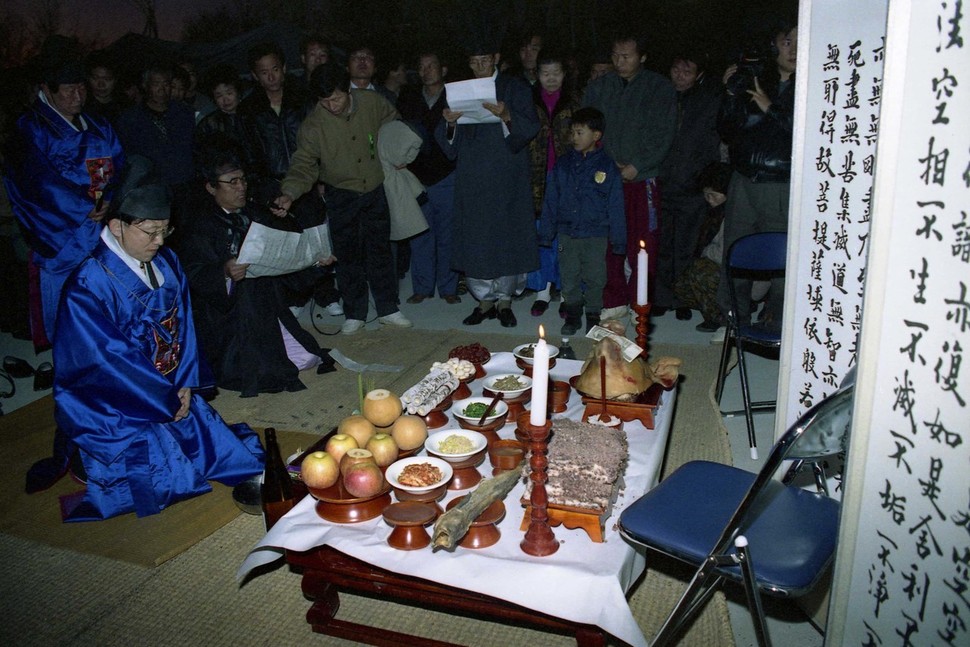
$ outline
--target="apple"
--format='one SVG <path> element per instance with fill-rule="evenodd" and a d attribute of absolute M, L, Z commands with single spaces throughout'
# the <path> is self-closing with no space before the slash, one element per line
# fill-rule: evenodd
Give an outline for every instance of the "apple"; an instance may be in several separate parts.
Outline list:
<path fill-rule="evenodd" d="M 352 436 L 356 441 L 358 447 L 363 448 L 366 446 L 367 442 L 376 432 L 374 425 L 364 417 L 360 415 L 353 415 L 345 418 L 340 422 L 337 429 L 337 433 L 346 434 Z"/>
<path fill-rule="evenodd" d="M 366 449 L 372 453 L 376 463 L 380 467 L 386 467 L 398 459 L 399 453 L 399 449 L 397 444 L 391 435 L 384 433 L 377 433 L 367 442 Z"/>
<path fill-rule="evenodd" d="M 350 449 L 358 448 L 356 440 L 351 436 L 347 434 L 338 434 L 331 437 L 326 444 L 325 451 L 330 454 L 334 458 L 338 465 L 346 452 Z"/>
<path fill-rule="evenodd" d="M 370 461 L 352 465 L 343 477 L 343 484 L 348 493 L 358 498 L 374 497 L 380 493 L 384 486 L 384 477 L 379 467 Z"/>
<path fill-rule="evenodd" d="M 305 457 L 301 464 L 300 471 L 301 478 L 308 487 L 320 489 L 328 488 L 334 485 L 341 476 L 337 461 L 326 451 L 316 451 Z"/>
<path fill-rule="evenodd" d="M 345 475 L 351 466 L 356 464 L 368 462 L 376 464 L 373 454 L 366 449 L 354 448 L 347 451 L 342 458 L 339 464 L 339 470 L 341 474 Z"/>

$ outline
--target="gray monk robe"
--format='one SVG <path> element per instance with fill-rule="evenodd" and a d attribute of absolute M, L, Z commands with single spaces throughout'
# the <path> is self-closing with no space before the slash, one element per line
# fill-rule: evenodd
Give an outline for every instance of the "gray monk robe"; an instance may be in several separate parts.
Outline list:
<path fill-rule="evenodd" d="M 471 125 L 458 124 L 452 142 L 447 140 L 446 123 L 443 119 L 436 133 L 437 140 L 449 158 L 456 160 L 455 183 L 455 222 L 452 267 L 473 278 L 488 279 L 525 273 L 539 268 L 539 262 L 531 188 L 529 142 L 537 133 L 540 126 L 528 85 L 519 78 L 498 74 L 495 78 L 497 100 L 505 102 L 512 117 L 508 137 L 501 123 Z"/>

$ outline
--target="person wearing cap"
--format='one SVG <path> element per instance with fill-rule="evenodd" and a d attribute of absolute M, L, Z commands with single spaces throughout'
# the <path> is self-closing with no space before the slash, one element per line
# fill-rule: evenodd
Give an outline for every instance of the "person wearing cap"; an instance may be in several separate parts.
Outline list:
<path fill-rule="evenodd" d="M 252 222 L 277 229 L 291 218 L 275 218 L 266 210 L 249 204 L 247 200 L 248 183 L 243 165 L 231 151 L 214 148 L 203 154 L 200 166 L 205 179 L 204 188 L 211 200 L 192 213 L 186 225 L 188 234 L 182 237 L 177 248 L 192 290 L 196 328 L 203 353 L 213 370 L 218 387 L 240 392 L 241 397 L 251 397 L 261 393 L 302 390 L 306 388 L 299 378 L 300 371 L 315 367 L 320 374 L 334 370 L 328 349 L 321 349 L 312 335 L 302 328 L 288 307 L 284 293 L 289 277 L 298 278 L 299 272 L 276 276 L 247 277 L 247 264 L 238 263 L 236 258 Z"/>
<path fill-rule="evenodd" d="M 468 63 L 475 78 L 494 80 L 496 103 L 484 102 L 482 106 L 498 118 L 494 123 L 458 124 L 463 112 L 445 109 L 436 136 L 445 153 L 456 162 L 455 183 L 453 268 L 465 272 L 468 289 L 479 304 L 462 322 L 466 325 L 476 325 L 487 319 L 497 319 L 504 328 L 518 325 L 510 305 L 512 297 L 525 288 L 527 273 L 540 267 L 536 234 L 531 179 L 529 143 L 538 133 L 540 125 L 529 86 L 523 79 L 498 72 L 499 55 L 497 43 L 484 39 L 469 48 Z"/>
<path fill-rule="evenodd" d="M 264 453 L 257 434 L 245 424 L 229 426 L 193 389 L 211 386 L 209 375 L 200 359 L 186 277 L 174 253 L 163 245 L 169 235 L 170 193 L 163 185 L 148 185 L 121 192 L 121 205 L 109 213 L 96 247 L 65 283 L 56 335 L 72 342 L 55 344 L 55 418 L 59 428 L 76 447 L 86 475 L 86 490 L 62 500 L 64 521 L 100 520 L 133 511 L 139 516 L 153 515 L 181 500 L 210 491 L 209 479 L 233 486 L 263 471 Z"/>
<path fill-rule="evenodd" d="M 18 119 L 10 144 L 4 180 L 14 214 L 22 228 L 31 251 L 30 262 L 39 269 L 39 299 L 31 298 L 31 329 L 35 346 L 43 347 L 53 340 L 55 318 L 62 285 L 68 276 L 97 244 L 103 219 L 109 206 L 116 173 L 123 167 L 125 158 L 119 138 L 107 120 L 82 112 L 86 98 L 85 71 L 78 58 L 69 56 L 52 56 L 41 62 L 42 78 L 36 102 Z"/>

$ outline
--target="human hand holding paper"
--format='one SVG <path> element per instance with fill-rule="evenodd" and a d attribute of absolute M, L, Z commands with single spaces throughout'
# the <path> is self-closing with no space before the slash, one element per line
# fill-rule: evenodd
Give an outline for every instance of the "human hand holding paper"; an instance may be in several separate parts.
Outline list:
<path fill-rule="evenodd" d="M 496 99 L 495 84 L 492 78 L 474 79 L 446 84 L 446 94 L 450 111 L 462 113 L 457 120 L 457 124 L 474 124 L 497 123 L 501 121 L 498 115 L 485 106 L 490 103 L 494 108 L 499 105 Z"/>

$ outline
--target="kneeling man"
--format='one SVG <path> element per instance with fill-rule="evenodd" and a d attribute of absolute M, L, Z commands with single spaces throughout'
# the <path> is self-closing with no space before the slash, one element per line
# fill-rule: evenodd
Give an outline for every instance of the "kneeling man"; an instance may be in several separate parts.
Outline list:
<path fill-rule="evenodd" d="M 263 471 L 263 451 L 258 436 L 246 424 L 229 427 L 203 399 L 191 391 L 208 381 L 201 370 L 186 278 L 174 253 L 162 246 L 169 229 L 170 200 L 166 188 L 156 185 L 135 188 L 121 197 L 120 207 L 111 213 L 96 248 L 65 283 L 55 330 L 64 342 L 54 346 L 56 417 L 59 427 L 78 448 L 88 483 L 85 491 L 64 503 L 65 521 L 99 520 L 133 511 L 142 516 L 154 514 L 176 502 L 210 491 L 209 479 L 232 486 Z"/>

